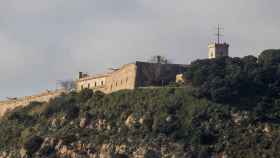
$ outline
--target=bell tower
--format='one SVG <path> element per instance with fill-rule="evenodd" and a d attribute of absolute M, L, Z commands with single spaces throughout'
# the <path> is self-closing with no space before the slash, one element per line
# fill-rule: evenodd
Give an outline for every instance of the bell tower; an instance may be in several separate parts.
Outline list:
<path fill-rule="evenodd" d="M 225 43 L 226 42 L 221 43 L 220 41 L 221 35 L 222 37 L 221 33 L 221 29 L 222 29 L 219 24 L 217 30 L 217 41 L 212 43 L 208 44 L 208 58 L 210 59 L 222 57 L 229 56 L 229 44 Z"/>

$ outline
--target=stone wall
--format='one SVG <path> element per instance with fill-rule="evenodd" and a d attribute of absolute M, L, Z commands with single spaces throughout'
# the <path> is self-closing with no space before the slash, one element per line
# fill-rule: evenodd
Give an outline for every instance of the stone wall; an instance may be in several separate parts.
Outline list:
<path fill-rule="evenodd" d="M 135 89 L 136 77 L 136 72 L 137 68 L 135 64 L 127 64 L 120 68 L 120 69 L 113 72 L 108 76 L 106 83 L 106 93 L 109 93 L 125 89 Z"/>
<path fill-rule="evenodd" d="M 66 92 L 65 90 L 59 90 L 55 91 L 47 91 L 43 93 L 37 95 L 29 96 L 13 100 L 1 101 L 0 102 L 0 117 L 2 117 L 5 113 L 14 109 L 18 107 L 23 107 L 28 105 L 29 103 L 34 102 L 48 102 L 49 100 L 54 98 Z"/>
<path fill-rule="evenodd" d="M 137 83 L 136 81 L 137 87 L 154 86 L 163 86 L 168 84 L 172 82 L 176 82 L 176 75 L 177 75 L 184 72 L 186 68 L 186 65 L 172 64 L 162 64 L 152 63 L 140 62 L 136 62 L 137 68 Z"/>

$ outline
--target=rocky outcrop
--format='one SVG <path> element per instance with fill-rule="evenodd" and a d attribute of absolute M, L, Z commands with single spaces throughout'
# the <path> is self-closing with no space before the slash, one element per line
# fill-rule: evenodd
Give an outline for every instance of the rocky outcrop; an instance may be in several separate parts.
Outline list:
<path fill-rule="evenodd" d="M 234 123 L 239 126 L 241 125 L 242 121 L 247 120 L 249 116 L 248 117 L 248 112 L 235 112 L 237 113 L 232 113 L 231 116 Z"/>
<path fill-rule="evenodd" d="M 95 146 L 89 143 L 84 143 L 81 141 L 74 142 L 69 144 L 67 144 L 61 139 L 54 138 L 50 137 L 46 137 L 42 143 L 34 153 L 30 154 L 28 150 L 23 147 L 19 150 L 20 158 L 28 158 L 32 157 L 37 158 L 51 157 L 64 158 L 120 158 L 178 158 L 185 157 L 185 153 L 182 145 L 175 143 L 170 143 L 166 140 L 163 142 L 167 142 L 161 145 L 157 144 L 142 144 L 134 145 L 122 144 L 118 144 L 107 143 L 100 146 Z M 3 152 L 0 154 L 0 158 L 7 158 L 18 157 L 8 152 Z M 224 154 L 218 154 L 221 155 L 226 155 Z"/>
<path fill-rule="evenodd" d="M 125 125 L 129 128 L 131 128 L 135 123 L 136 125 L 137 119 L 132 115 L 133 114 L 129 115 L 125 122 Z"/>

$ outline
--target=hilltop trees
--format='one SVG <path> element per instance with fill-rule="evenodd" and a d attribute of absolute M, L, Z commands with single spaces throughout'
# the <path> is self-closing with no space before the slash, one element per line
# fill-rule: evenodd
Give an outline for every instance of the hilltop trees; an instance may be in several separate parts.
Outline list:
<path fill-rule="evenodd" d="M 259 59 L 258 59 L 260 64 L 267 65 L 276 65 L 280 63 L 280 49 L 271 49 L 263 51 L 259 57 Z"/>
<path fill-rule="evenodd" d="M 192 83 L 197 89 L 196 96 L 206 97 L 214 101 L 219 102 L 229 102 L 233 103 L 243 98 L 253 97 L 258 98 L 249 104 L 253 104 L 261 98 L 266 96 L 267 97 L 280 97 L 280 66 L 279 68 L 280 60 L 280 50 L 267 50 L 260 55 L 258 59 L 252 56 L 248 56 L 241 58 L 231 58 L 227 57 L 210 60 L 198 60 L 193 62 L 190 66 L 185 73 L 186 78 L 192 81 Z"/>
<path fill-rule="evenodd" d="M 62 80 L 64 81 L 59 81 L 59 84 L 61 87 L 62 88 L 69 91 L 75 89 L 76 87 L 75 81 L 71 80 Z"/>

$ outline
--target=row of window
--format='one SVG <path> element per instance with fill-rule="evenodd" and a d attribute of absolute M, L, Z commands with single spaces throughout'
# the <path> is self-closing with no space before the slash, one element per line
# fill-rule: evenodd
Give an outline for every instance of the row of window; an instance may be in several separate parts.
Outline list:
<path fill-rule="evenodd" d="M 98 86 L 97 82 L 94 82 L 93 86 L 94 88 Z M 89 82 L 86 88 L 89 88 L 89 90 L 92 86 Z M 101 86 L 105 85 L 104 84 L 104 81 L 101 81 Z M 81 89 L 84 89 L 85 88 L 84 85 L 81 85 Z"/>
<path fill-rule="evenodd" d="M 118 83 L 119 85 L 123 85 L 125 81 L 125 84 L 129 83 L 128 82 L 128 77 L 124 80 L 126 81 L 120 80 L 119 82 L 117 81 L 113 81 L 113 84 L 112 82 L 110 89 L 111 87 L 111 91 L 113 88 L 115 84 L 115 87 L 118 87 Z"/>
<path fill-rule="evenodd" d="M 111 91 L 112 90 L 114 86 L 117 87 L 119 86 L 117 85 L 121 85 L 129 83 L 128 82 L 128 77 L 124 80 L 117 81 L 113 81 L 113 84 L 112 82 L 110 89 L 111 87 Z M 94 82 L 93 86 L 89 83 L 88 82 L 87 86 L 83 85 L 81 85 L 81 89 L 88 88 L 90 89 L 92 86 L 94 88 L 100 86 L 96 83 L 98 82 Z M 101 81 L 101 86 L 105 85 L 104 84 L 104 81 Z"/>

